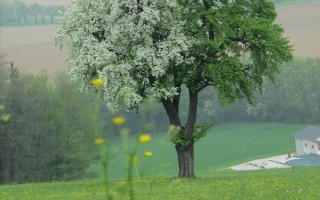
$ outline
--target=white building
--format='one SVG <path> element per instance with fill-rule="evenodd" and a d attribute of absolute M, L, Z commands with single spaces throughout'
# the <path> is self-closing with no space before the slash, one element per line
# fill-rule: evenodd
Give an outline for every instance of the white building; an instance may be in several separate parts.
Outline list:
<path fill-rule="evenodd" d="M 307 127 L 296 133 L 294 137 L 295 137 L 296 149 L 297 155 L 313 154 L 317 154 L 320 155 L 320 128 L 313 126 L 307 126 Z"/>

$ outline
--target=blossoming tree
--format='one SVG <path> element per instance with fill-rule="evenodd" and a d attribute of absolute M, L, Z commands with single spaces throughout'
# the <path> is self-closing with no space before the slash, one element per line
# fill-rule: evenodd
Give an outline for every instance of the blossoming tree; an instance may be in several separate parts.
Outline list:
<path fill-rule="evenodd" d="M 138 107 L 142 100 L 150 96 L 155 97 L 163 104 L 171 124 L 181 128 L 177 134 L 174 141 L 179 163 L 179 177 L 194 177 L 194 143 L 196 139 L 196 133 L 195 129 L 198 97 L 199 92 L 209 86 L 215 87 L 220 97 L 230 102 L 243 98 L 252 101 L 252 91 L 258 88 L 262 89 L 265 77 L 273 78 L 281 62 L 291 59 L 291 47 L 287 39 L 283 35 L 283 30 L 280 25 L 274 24 L 276 16 L 274 5 L 266 0 L 123 0 L 73 0 L 70 6 L 60 19 L 60 28 L 56 35 L 56 43 L 62 46 L 67 45 L 69 49 L 67 59 L 69 71 L 73 78 L 79 80 L 84 89 L 89 88 L 92 80 L 98 78 L 104 80 L 98 91 L 100 95 L 105 101 L 110 110 L 115 111 L 122 106 L 131 109 Z M 190 103 L 187 123 L 182 125 L 179 114 L 179 104 L 182 85 L 188 89 Z"/>

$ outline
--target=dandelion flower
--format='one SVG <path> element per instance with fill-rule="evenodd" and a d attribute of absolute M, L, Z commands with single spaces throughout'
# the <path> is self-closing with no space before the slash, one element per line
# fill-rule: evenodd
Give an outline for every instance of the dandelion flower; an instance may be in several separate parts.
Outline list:
<path fill-rule="evenodd" d="M 152 156 L 152 152 L 150 151 L 146 151 L 144 154 L 145 156 L 150 157 Z"/>
<path fill-rule="evenodd" d="M 126 120 L 122 117 L 117 117 L 113 118 L 113 123 L 117 125 L 122 125 L 125 121 Z"/>
<path fill-rule="evenodd" d="M 142 143 L 148 143 L 151 139 L 151 135 L 149 134 L 141 134 L 139 137 L 139 141 Z"/>
<path fill-rule="evenodd" d="M 94 141 L 95 144 L 98 145 L 103 145 L 105 143 L 105 139 L 101 138 L 96 138 Z"/>
<path fill-rule="evenodd" d="M 92 85 L 96 87 L 100 87 L 104 84 L 104 80 L 100 78 L 96 79 L 94 79 L 91 81 Z"/>

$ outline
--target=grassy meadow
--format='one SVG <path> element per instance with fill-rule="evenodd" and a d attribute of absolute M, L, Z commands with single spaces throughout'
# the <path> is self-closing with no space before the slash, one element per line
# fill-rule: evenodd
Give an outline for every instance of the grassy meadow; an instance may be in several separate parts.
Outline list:
<path fill-rule="evenodd" d="M 235 165 L 252 160 L 257 159 L 284 154 L 295 151 L 295 145 L 293 135 L 298 131 L 304 128 L 306 125 L 267 124 L 233 123 L 213 127 L 206 137 L 202 139 L 195 144 L 195 172 L 198 177 L 210 177 L 216 171 Z M 172 177 L 176 176 L 178 167 L 175 149 L 171 142 L 170 142 L 166 133 L 153 134 L 153 138 L 150 143 L 141 145 L 138 154 L 139 157 L 143 157 L 143 151 L 152 151 L 154 156 L 141 160 L 140 170 L 144 176 L 148 177 L 161 176 L 167 176 Z M 122 155 L 120 141 L 113 141 L 111 145 L 115 155 L 110 168 L 111 174 L 111 178 L 115 180 L 124 178 L 123 169 L 123 157 L 117 155 Z"/>
<path fill-rule="evenodd" d="M 306 125 L 264 124 L 234 123 L 215 126 L 205 139 L 200 140 L 195 147 L 195 165 L 196 174 L 199 178 L 192 180 L 186 180 L 176 179 L 177 171 L 176 155 L 173 147 L 165 133 L 153 135 L 151 142 L 140 146 L 138 155 L 141 159 L 138 166 L 143 179 L 136 178 L 134 185 L 136 199 L 303 199 L 315 199 L 320 198 L 319 190 L 320 172 L 320 167 L 304 168 L 296 168 L 293 174 L 292 168 L 238 172 L 224 169 L 231 166 L 255 159 L 284 154 L 295 151 L 293 135 Z M 104 199 L 106 194 L 102 183 L 97 180 L 81 180 L 74 182 L 40 183 L 0 186 L 0 199 Z M 116 140 L 111 142 L 114 157 L 109 171 L 111 178 L 110 192 L 114 199 L 129 199 L 128 192 L 128 184 L 125 180 L 123 165 L 124 160 L 121 154 L 121 142 Z M 153 151 L 153 156 L 145 158 L 141 154 L 145 151 Z"/>
<path fill-rule="evenodd" d="M 212 178 L 200 178 L 191 180 L 187 180 L 170 178 L 160 178 L 137 180 L 134 184 L 135 194 L 135 198 L 141 200 L 160 200 L 197 199 L 201 200 L 208 199 L 253 199 L 257 200 L 262 199 L 319 199 L 320 195 L 319 191 L 320 187 L 319 183 L 320 181 L 319 167 L 314 167 L 310 168 L 297 168 L 293 174 L 291 169 L 282 169 L 264 170 L 243 172 L 227 171 L 215 172 Z M 76 200 L 83 199 L 90 200 L 105 199 L 105 190 L 101 183 L 94 181 L 80 181 L 76 182 L 48 183 L 0 186 L 0 199 L 25 200 L 48 200 L 61 199 Z M 129 199 L 128 192 L 128 183 L 124 181 L 114 181 L 110 187 L 111 194 L 114 199 Z"/>

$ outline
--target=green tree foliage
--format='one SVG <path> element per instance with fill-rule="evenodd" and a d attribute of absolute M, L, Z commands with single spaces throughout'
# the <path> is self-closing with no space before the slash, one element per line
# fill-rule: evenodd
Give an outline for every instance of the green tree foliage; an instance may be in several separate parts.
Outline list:
<path fill-rule="evenodd" d="M 194 130 L 196 121 L 199 93 L 208 86 L 214 86 L 220 99 L 227 102 L 233 102 L 244 98 L 251 102 L 254 89 L 263 89 L 265 76 L 273 79 L 280 63 L 291 59 L 291 47 L 287 39 L 283 37 L 283 30 L 280 25 L 275 24 L 276 12 L 273 3 L 267 0 L 251 1 L 244 0 L 230 1 L 223 0 L 211 1 L 191 1 L 187 0 L 167 1 L 149 1 L 145 0 L 129 1 L 91 1 L 78 0 L 73 1 L 69 9 L 61 19 L 61 27 L 57 34 L 56 41 L 62 47 L 65 43 L 69 47 L 68 60 L 69 70 L 74 78 L 78 80 L 84 88 L 89 88 L 92 80 L 96 78 L 104 79 L 105 83 L 97 91 L 106 102 L 111 111 L 117 110 L 122 106 L 132 109 L 138 107 L 144 98 L 151 96 L 159 99 L 162 103 L 169 118 L 170 124 L 181 127 L 180 138 L 182 142 L 175 145 L 177 151 L 179 164 L 179 177 L 194 177 L 193 149 L 194 145 Z M 182 123 L 179 107 L 182 87 L 187 87 L 189 106 L 186 123 Z"/>
<path fill-rule="evenodd" d="M 17 71 L 13 64 L 7 76 L 1 76 L 0 83 L 0 96 L 1 104 L 5 105 L 5 112 L 10 113 L 11 117 L 9 121 L 5 122 L 0 120 L 0 183 L 25 182 L 33 182 L 59 180 L 71 180 L 84 177 L 84 171 L 94 159 L 94 133 L 101 130 L 100 126 L 91 118 L 97 118 L 99 114 L 99 109 L 95 112 L 92 111 L 100 106 L 99 102 L 80 93 L 74 85 L 70 83 L 69 78 L 64 74 L 57 76 L 57 83 L 53 86 L 50 84 L 46 75 L 33 76 L 31 75 L 20 75 Z M 1 67 L 2 71 L 6 71 Z"/>

